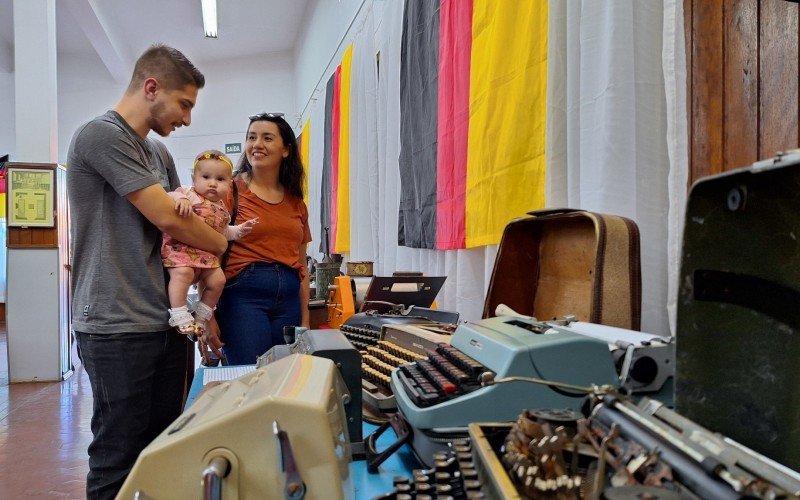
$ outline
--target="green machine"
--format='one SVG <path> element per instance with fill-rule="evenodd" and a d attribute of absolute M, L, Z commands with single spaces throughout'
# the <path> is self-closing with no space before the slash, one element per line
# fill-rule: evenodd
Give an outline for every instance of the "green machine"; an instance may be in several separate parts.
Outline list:
<path fill-rule="evenodd" d="M 793 152 L 741 169 L 699 180 L 691 189 L 686 214 L 678 304 L 676 346 L 676 409 L 681 415 L 794 469 L 800 471 L 800 154 Z"/>

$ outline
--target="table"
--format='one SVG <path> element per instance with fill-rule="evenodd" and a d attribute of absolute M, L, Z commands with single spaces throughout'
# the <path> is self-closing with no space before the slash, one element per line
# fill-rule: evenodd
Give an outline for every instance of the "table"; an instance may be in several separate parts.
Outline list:
<path fill-rule="evenodd" d="M 387 459 L 379 468 L 378 474 L 368 474 L 365 460 L 351 462 L 349 468 L 355 488 L 354 500 L 370 499 L 378 495 L 391 492 L 393 488 L 392 480 L 396 476 L 403 476 L 410 477 L 413 469 L 422 467 L 416 459 L 408 446 L 404 445 L 394 454 Z M 187 398 L 186 409 L 192 404 L 203 387 L 204 370 L 213 368 L 206 368 L 201 366 L 196 370 L 193 382 Z M 377 439 L 377 445 L 378 451 L 386 450 L 397 438 L 393 430 L 389 429 Z M 363 435 L 365 439 L 379 427 L 364 421 L 363 426 Z"/>

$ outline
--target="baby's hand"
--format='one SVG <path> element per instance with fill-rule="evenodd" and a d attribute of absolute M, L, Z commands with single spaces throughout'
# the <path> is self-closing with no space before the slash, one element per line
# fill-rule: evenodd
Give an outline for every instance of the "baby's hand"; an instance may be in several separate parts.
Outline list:
<path fill-rule="evenodd" d="M 229 241 L 233 240 L 237 240 L 251 233 L 254 226 L 259 222 L 258 218 L 254 218 L 244 222 L 235 226 L 227 226 L 225 230 L 225 235 Z"/>
<path fill-rule="evenodd" d="M 240 238 L 245 236 L 251 233 L 254 227 L 259 221 L 257 217 L 246 221 L 238 226 L 239 233 L 238 237 Z"/>
<path fill-rule="evenodd" d="M 191 203 L 188 198 L 181 198 L 175 201 L 175 209 L 178 214 L 183 217 L 186 217 L 192 213 L 192 207 Z"/>

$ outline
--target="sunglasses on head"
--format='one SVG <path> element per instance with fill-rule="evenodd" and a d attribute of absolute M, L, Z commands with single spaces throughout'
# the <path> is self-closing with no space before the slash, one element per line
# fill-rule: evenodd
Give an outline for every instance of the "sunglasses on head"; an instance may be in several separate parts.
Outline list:
<path fill-rule="evenodd" d="M 284 113 L 277 112 L 273 113 L 263 112 L 256 114 L 248 116 L 250 121 L 261 120 L 269 118 L 284 118 Z"/>

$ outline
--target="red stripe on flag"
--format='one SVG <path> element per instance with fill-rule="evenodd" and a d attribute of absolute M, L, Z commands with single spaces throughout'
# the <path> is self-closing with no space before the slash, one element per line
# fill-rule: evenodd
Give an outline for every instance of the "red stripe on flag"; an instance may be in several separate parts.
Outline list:
<path fill-rule="evenodd" d="M 341 81 L 341 65 L 338 65 L 335 72 L 334 91 L 334 95 L 332 107 L 332 123 L 331 172 L 331 215 L 330 248 L 332 252 L 336 247 L 336 238 L 338 222 L 338 204 L 337 200 L 338 188 L 338 180 L 340 129 L 340 103 Z"/>
<path fill-rule="evenodd" d="M 469 99 L 470 65 L 472 46 L 472 27 L 473 1 L 441 0 L 440 9 L 439 70 L 438 88 L 437 167 L 437 226 L 436 249 L 460 249 L 466 246 L 465 235 L 467 151 L 469 116 Z"/>

